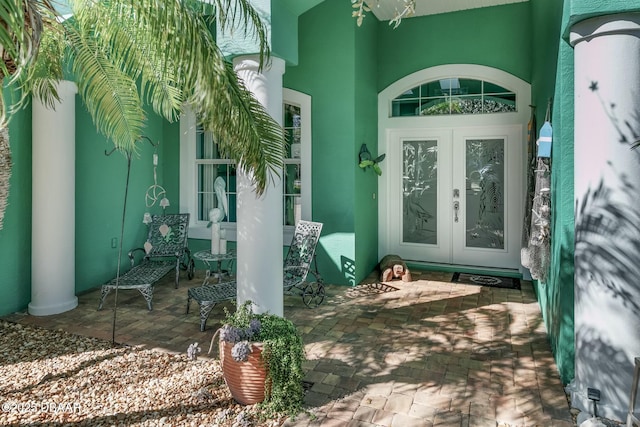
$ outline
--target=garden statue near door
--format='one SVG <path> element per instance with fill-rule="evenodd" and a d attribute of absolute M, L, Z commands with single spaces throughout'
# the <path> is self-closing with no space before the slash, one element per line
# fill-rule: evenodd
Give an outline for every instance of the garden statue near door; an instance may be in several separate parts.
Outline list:
<path fill-rule="evenodd" d="M 378 266 L 380 271 L 380 281 L 387 282 L 396 279 L 400 279 L 404 282 L 408 282 L 412 281 L 412 276 L 404 260 L 399 255 L 387 255 L 383 257 Z"/>
<path fill-rule="evenodd" d="M 228 212 L 226 196 L 226 184 L 224 180 L 221 176 L 218 176 L 214 182 L 214 190 L 216 194 L 217 206 L 209 211 L 209 225 L 212 229 L 211 246 L 211 253 L 214 254 L 226 253 L 226 239 L 221 236 L 220 222 L 224 219 Z"/>

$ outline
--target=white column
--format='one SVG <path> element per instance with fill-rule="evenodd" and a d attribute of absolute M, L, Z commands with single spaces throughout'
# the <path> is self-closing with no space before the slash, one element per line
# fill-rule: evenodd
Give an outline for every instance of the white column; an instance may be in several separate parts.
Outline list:
<path fill-rule="evenodd" d="M 76 84 L 69 81 L 61 81 L 58 85 L 58 94 L 61 100 L 55 104 L 55 109 L 50 109 L 34 98 L 32 109 L 32 276 L 32 298 L 28 308 L 30 314 L 38 316 L 50 315 L 64 312 L 75 308 L 78 302 L 75 293 L 75 96 L 77 92 Z"/>
<path fill-rule="evenodd" d="M 588 388 L 599 389 L 602 395 L 597 405 L 599 415 L 613 419 L 625 420 L 633 373 L 633 358 L 640 355 L 640 258 L 637 243 L 640 239 L 640 224 L 638 220 L 638 201 L 640 197 L 640 151 L 630 148 L 640 128 L 640 13 L 601 16 L 578 22 L 571 29 L 571 42 L 574 47 L 575 71 L 574 163 L 575 225 L 575 301 L 574 305 L 575 355 L 575 379 L 572 385 L 572 404 L 587 414 L 593 412 L 593 405 L 588 396 Z"/>
<path fill-rule="evenodd" d="M 238 169 L 237 186 L 237 266 L 238 304 L 252 300 L 256 312 L 267 312 L 283 316 L 283 196 L 282 171 L 279 177 L 274 176 L 262 196 L 257 197 L 251 177 Z M 285 62 L 279 58 L 271 58 L 271 63 L 259 72 L 259 56 L 251 55 L 234 58 L 234 69 L 247 87 L 278 123 L 282 124 L 282 78 L 285 68 Z"/>

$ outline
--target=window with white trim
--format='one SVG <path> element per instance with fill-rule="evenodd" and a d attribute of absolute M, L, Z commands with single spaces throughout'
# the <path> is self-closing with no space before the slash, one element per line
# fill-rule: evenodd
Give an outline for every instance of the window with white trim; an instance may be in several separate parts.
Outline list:
<path fill-rule="evenodd" d="M 212 232 L 207 228 L 209 210 L 218 206 L 213 183 L 219 175 L 225 179 L 228 214 L 220 225 L 226 232 L 227 240 L 236 240 L 236 169 L 234 161 L 222 157 L 210 132 L 203 132 L 196 122 L 195 113 L 186 110 L 180 122 L 180 212 L 191 213 L 189 234 L 190 238 L 209 239 Z M 284 241 L 288 242 L 292 236 L 296 221 L 300 219 L 311 220 L 311 96 L 289 89 L 283 89 L 283 126 L 288 138 L 289 144 L 284 163 L 283 190 L 283 211 Z"/>
<path fill-rule="evenodd" d="M 494 83 L 478 79 L 451 77 L 453 78 L 442 78 L 418 85 L 404 91 L 392 100 L 390 117 L 448 115 L 461 114 L 489 114 L 516 111 L 516 93 Z"/>

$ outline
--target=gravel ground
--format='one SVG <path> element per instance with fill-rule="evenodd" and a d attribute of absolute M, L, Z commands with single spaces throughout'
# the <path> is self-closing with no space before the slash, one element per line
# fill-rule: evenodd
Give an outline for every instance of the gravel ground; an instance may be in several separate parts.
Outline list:
<path fill-rule="evenodd" d="M 5 426 L 122 426 L 280 426 L 285 419 L 260 421 L 258 408 L 254 406 L 242 406 L 235 403 L 223 381 L 219 361 L 201 357 L 191 361 L 186 354 L 171 354 L 131 347 L 112 347 L 110 342 L 0 321 L 0 402 L 2 406 L 0 413 L 0 425 Z M 209 347 L 202 344 L 202 349 L 205 354 Z"/>

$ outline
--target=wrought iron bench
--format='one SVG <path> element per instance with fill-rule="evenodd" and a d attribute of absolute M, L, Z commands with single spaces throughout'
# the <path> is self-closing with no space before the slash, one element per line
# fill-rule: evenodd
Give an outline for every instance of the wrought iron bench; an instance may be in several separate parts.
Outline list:
<path fill-rule="evenodd" d="M 284 262 L 283 283 L 285 294 L 300 294 L 305 305 L 311 308 L 315 308 L 323 302 L 325 295 L 324 283 L 318 271 L 315 259 L 315 251 L 322 228 L 322 223 L 306 221 L 301 220 L 297 223 L 293 238 Z M 204 332 L 209 314 L 215 305 L 219 302 L 236 299 L 237 289 L 236 281 L 217 284 L 206 284 L 188 289 L 187 310 L 188 315 L 190 304 L 192 299 L 200 304 L 200 330 Z M 309 272 L 313 275 L 315 280 L 311 282 L 307 281 Z"/>
<path fill-rule="evenodd" d="M 206 323 L 210 313 L 216 304 L 220 302 L 236 299 L 237 290 L 236 281 L 217 284 L 206 284 L 201 286 L 190 288 L 188 291 L 188 295 L 186 313 L 189 314 L 190 304 L 192 299 L 199 303 L 200 310 L 200 331 L 204 332 L 206 327 Z"/>
<path fill-rule="evenodd" d="M 179 287 L 180 270 L 187 270 L 188 279 L 193 279 L 194 269 L 194 262 L 190 255 L 187 238 L 189 219 L 189 214 L 151 215 L 151 221 L 148 225 L 148 236 L 143 248 L 135 248 L 128 253 L 132 268 L 118 278 L 113 279 L 102 285 L 101 294 L 98 310 L 102 309 L 106 297 L 113 289 L 124 290 L 138 290 L 146 300 L 149 312 L 152 310 L 153 289 L 155 284 L 171 271 L 175 271 L 175 288 Z M 135 266 L 135 254 L 141 251 L 145 254 L 139 263 Z"/>

